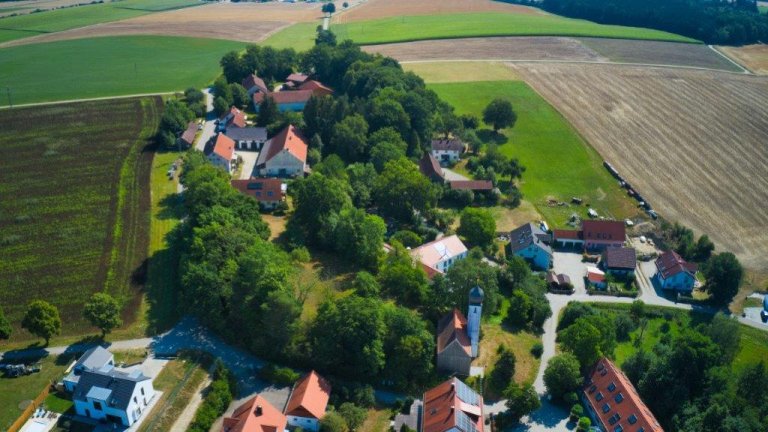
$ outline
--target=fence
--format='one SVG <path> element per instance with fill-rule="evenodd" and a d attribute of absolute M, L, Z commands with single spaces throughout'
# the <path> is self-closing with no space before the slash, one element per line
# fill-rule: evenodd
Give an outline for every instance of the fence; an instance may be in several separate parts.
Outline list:
<path fill-rule="evenodd" d="M 33 401 L 23 412 L 19 418 L 9 427 L 8 432 L 18 432 L 32 415 L 35 410 L 42 404 L 49 394 L 51 389 L 51 385 L 49 383 Z"/>

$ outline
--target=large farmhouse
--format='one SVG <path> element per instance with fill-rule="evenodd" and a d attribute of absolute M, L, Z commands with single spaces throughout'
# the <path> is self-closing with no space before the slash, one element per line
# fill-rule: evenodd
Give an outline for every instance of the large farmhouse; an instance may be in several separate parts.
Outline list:
<path fill-rule="evenodd" d="M 308 147 L 306 140 L 294 126 L 290 125 L 281 131 L 278 135 L 267 141 L 259 155 L 255 165 L 255 169 L 260 176 L 269 177 L 295 177 L 303 175 L 308 169 L 306 162 Z"/>
<path fill-rule="evenodd" d="M 420 246 L 411 251 L 411 256 L 422 264 L 427 272 L 428 276 L 432 276 L 436 273 L 444 273 L 454 264 L 460 260 L 466 258 L 468 251 L 466 247 L 456 235 L 451 235 Z"/>
<path fill-rule="evenodd" d="M 330 396 L 331 388 L 330 384 L 322 377 L 314 371 L 311 372 L 298 381 L 294 387 L 286 406 L 285 413 L 289 425 L 300 428 L 303 430 L 310 430 L 316 432 L 320 430 L 320 420 L 324 417 Z"/>
<path fill-rule="evenodd" d="M 286 416 L 261 396 L 257 395 L 247 401 L 235 410 L 231 416 L 224 418 L 221 432 L 284 432 L 286 429 L 287 421 Z"/>
<path fill-rule="evenodd" d="M 552 263 L 553 255 L 552 250 L 548 244 L 550 236 L 539 227 L 531 223 L 527 223 L 510 232 L 510 241 L 506 247 L 506 252 L 508 257 L 515 255 L 523 258 L 537 268 L 543 270 L 549 269 Z"/>
<path fill-rule="evenodd" d="M 586 220 L 582 222 L 582 230 L 553 230 L 553 236 L 554 240 L 559 246 L 581 248 L 592 251 L 596 250 L 601 251 L 607 247 L 622 247 L 626 239 L 626 235 L 624 223 L 620 221 L 596 220 Z"/>
<path fill-rule="evenodd" d="M 627 432 L 641 431 L 646 432 L 663 432 L 662 427 L 642 400 L 633 385 L 620 369 L 607 358 L 602 358 L 596 364 L 588 375 L 582 392 L 581 397 L 594 424 L 600 427 L 602 431 Z"/>
<path fill-rule="evenodd" d="M 696 281 L 695 274 L 697 270 L 697 266 L 684 260 L 680 255 L 675 252 L 670 250 L 662 254 L 655 262 L 657 271 L 653 277 L 655 282 L 663 289 L 668 290 L 672 290 L 685 293 L 689 293 L 693 290 Z"/>
<path fill-rule="evenodd" d="M 483 397 L 458 379 L 454 377 L 425 392 L 423 403 L 423 411 L 420 432 L 484 432 Z"/>
<path fill-rule="evenodd" d="M 436 140 L 432 140 L 431 147 L 431 155 L 437 159 L 441 163 L 457 162 L 466 149 L 462 141 L 458 139 L 438 139 Z"/>

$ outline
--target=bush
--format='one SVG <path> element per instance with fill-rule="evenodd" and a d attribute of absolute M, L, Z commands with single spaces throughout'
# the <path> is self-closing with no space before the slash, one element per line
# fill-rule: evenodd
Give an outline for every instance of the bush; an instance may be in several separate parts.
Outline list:
<path fill-rule="evenodd" d="M 574 422 L 578 419 L 583 416 L 584 412 L 582 405 L 577 403 L 573 405 L 570 411 L 570 417 Z"/>
<path fill-rule="evenodd" d="M 563 353 L 552 358 L 547 366 L 544 375 L 544 382 L 550 394 L 555 397 L 565 399 L 567 395 L 579 388 L 583 381 L 578 360 L 573 354 L 567 353 Z"/>
<path fill-rule="evenodd" d="M 395 240 L 399 241 L 404 246 L 408 248 L 413 248 L 422 245 L 422 238 L 416 233 L 412 231 L 404 230 L 400 230 L 395 233 L 391 236 L 390 241 Z"/>
<path fill-rule="evenodd" d="M 202 402 L 196 413 L 193 421 L 188 430 L 190 432 L 207 432 L 218 417 L 224 413 L 233 399 L 235 395 L 234 383 L 229 372 L 220 360 L 215 363 L 214 379 Z"/>
<path fill-rule="evenodd" d="M 350 431 L 355 431 L 363 424 L 367 417 L 367 410 L 357 406 L 350 402 L 346 402 L 339 407 L 338 412 L 345 421 Z"/>
<path fill-rule="evenodd" d="M 589 430 L 591 426 L 591 421 L 589 417 L 581 417 L 578 422 L 577 431 L 581 432 L 585 432 Z"/>
<path fill-rule="evenodd" d="M 286 386 L 291 385 L 300 378 L 300 374 L 292 369 L 285 367 L 280 367 L 273 364 L 268 364 L 259 370 L 259 376 L 263 379 L 279 385 Z"/>
<path fill-rule="evenodd" d="M 293 261 L 300 263 L 305 263 L 309 262 L 311 258 L 309 252 L 307 248 L 302 246 L 294 249 L 291 252 L 291 257 Z"/>
<path fill-rule="evenodd" d="M 543 353 L 543 344 L 539 342 L 536 342 L 532 347 L 530 351 L 532 355 L 536 358 L 541 358 L 541 357 Z"/>
<path fill-rule="evenodd" d="M 320 424 L 320 432 L 348 432 L 349 428 L 344 419 L 338 412 L 330 411 L 321 419 Z"/>

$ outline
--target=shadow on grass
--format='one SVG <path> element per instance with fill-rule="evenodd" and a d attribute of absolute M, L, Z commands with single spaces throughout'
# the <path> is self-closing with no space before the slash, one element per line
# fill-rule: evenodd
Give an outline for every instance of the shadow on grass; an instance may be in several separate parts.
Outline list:
<path fill-rule="evenodd" d="M 178 194 L 170 194 L 163 198 L 159 203 L 161 208 L 157 215 L 158 219 L 164 220 L 175 219 L 182 219 L 185 214 L 182 197 Z"/>
<path fill-rule="evenodd" d="M 157 251 L 147 259 L 146 268 L 146 281 L 144 288 L 148 305 L 147 318 L 147 335 L 154 335 L 170 329 L 180 318 L 178 299 L 178 273 L 181 224 L 166 235 L 167 248 Z"/>
<path fill-rule="evenodd" d="M 498 145 L 506 144 L 509 140 L 507 136 L 501 133 L 495 132 L 489 129 L 477 129 L 476 133 L 478 137 L 482 142 L 487 144 L 492 143 Z"/>

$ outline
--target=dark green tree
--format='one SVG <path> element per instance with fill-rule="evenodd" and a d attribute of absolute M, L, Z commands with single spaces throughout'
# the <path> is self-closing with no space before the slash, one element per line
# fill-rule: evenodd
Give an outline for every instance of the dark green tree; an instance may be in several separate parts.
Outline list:
<path fill-rule="evenodd" d="M 581 374 L 579 360 L 572 354 L 568 353 L 565 353 L 554 356 L 549 362 L 545 370 L 544 377 L 544 381 L 548 391 L 554 397 L 561 398 L 567 394 L 576 390 L 582 385 L 583 379 Z"/>
<path fill-rule="evenodd" d="M 344 160 L 349 163 L 365 160 L 367 153 L 367 139 L 368 125 L 365 119 L 361 115 L 355 114 L 345 118 L 334 128 L 330 142 L 330 149 Z"/>
<path fill-rule="evenodd" d="M 480 286 L 484 291 L 483 315 L 487 317 L 493 315 L 497 310 L 499 302 L 499 294 L 498 269 L 493 267 L 478 259 L 469 257 L 453 264 L 446 273 L 453 299 L 454 305 L 461 310 L 467 310 L 469 291 L 476 286 Z"/>
<path fill-rule="evenodd" d="M 498 132 L 499 129 L 510 127 L 514 127 L 517 119 L 517 115 L 513 109 L 511 102 L 505 99 L 500 99 L 498 98 L 491 101 L 487 107 L 483 110 L 483 121 L 487 124 L 493 127 L 494 132 Z"/>
<path fill-rule="evenodd" d="M 541 404 L 539 397 L 534 388 L 529 384 L 521 386 L 514 382 L 504 391 L 504 396 L 507 400 L 506 404 L 507 410 L 505 413 L 505 420 L 507 419 L 513 423 L 517 423 L 523 416 L 527 415 L 540 408 Z"/>
<path fill-rule="evenodd" d="M 352 200 L 354 205 L 359 208 L 367 208 L 371 203 L 372 194 L 375 180 L 378 175 L 374 167 L 371 163 L 355 163 L 346 167 L 347 176 L 350 187 Z"/>
<path fill-rule="evenodd" d="M 271 96 L 266 96 L 263 101 L 259 104 L 256 122 L 257 126 L 266 127 L 280 120 L 280 113 L 277 104 Z"/>
<path fill-rule="evenodd" d="M 60 334 L 61 328 L 61 321 L 58 309 L 54 306 L 43 300 L 35 300 L 29 304 L 25 315 L 22 321 L 22 327 L 34 335 L 44 339 L 47 347 L 51 337 Z"/>
<path fill-rule="evenodd" d="M 480 208 L 467 208 L 461 213 L 460 224 L 457 233 L 462 236 L 472 245 L 487 249 L 492 245 L 496 234 L 496 225 L 495 220 L 488 210 Z"/>
<path fill-rule="evenodd" d="M 233 96 L 233 104 L 237 107 L 243 109 L 252 102 L 249 97 L 246 89 L 239 83 L 230 83 L 230 90 Z"/>
<path fill-rule="evenodd" d="M 380 217 L 368 214 L 363 210 L 350 206 L 340 211 L 335 232 L 335 247 L 337 251 L 351 261 L 356 263 L 362 267 L 373 271 L 377 270 L 379 259 L 383 252 L 384 235 L 386 231 L 386 225 Z"/>
<path fill-rule="evenodd" d="M 83 316 L 95 327 L 99 328 L 102 332 L 101 337 L 103 338 L 114 329 L 123 324 L 120 316 L 121 308 L 118 301 L 106 293 L 94 293 L 91 297 L 84 305 L 83 310 Z"/>
<path fill-rule="evenodd" d="M 240 83 L 243 79 L 249 73 L 247 68 L 238 52 L 234 51 L 230 51 L 224 55 L 220 61 L 220 65 L 222 68 L 224 75 L 228 83 Z"/>
<path fill-rule="evenodd" d="M 375 298 L 379 297 L 381 288 L 375 276 L 366 271 L 359 271 L 356 275 L 352 284 L 356 294 L 362 297 Z"/>
<path fill-rule="evenodd" d="M 367 411 L 365 408 L 359 407 L 350 402 L 345 402 L 339 407 L 338 412 L 340 416 L 344 419 L 350 431 L 353 432 L 360 428 L 367 418 Z"/>
<path fill-rule="evenodd" d="M 231 107 L 229 102 L 225 98 L 221 96 L 214 97 L 213 106 L 215 114 L 220 117 L 227 113 Z"/>
<path fill-rule="evenodd" d="M 491 389 L 500 394 L 509 387 L 515 374 L 516 358 L 513 352 L 504 345 L 500 345 L 497 351 L 498 357 L 495 364 L 488 377 L 488 383 Z"/>
<path fill-rule="evenodd" d="M 374 198 L 384 214 L 405 221 L 410 221 L 413 217 L 415 211 L 423 212 L 435 206 L 438 198 L 438 192 L 429 180 L 421 174 L 415 164 L 407 159 L 401 158 L 386 163 L 383 171 L 376 181 L 374 187 Z"/>
<path fill-rule="evenodd" d="M 587 368 L 592 366 L 598 359 L 604 355 L 601 349 L 602 337 L 600 330 L 593 325 L 585 318 L 579 318 L 576 322 L 559 333 L 559 339 L 563 350 L 574 354 L 579 361 L 582 367 Z"/>
<path fill-rule="evenodd" d="M 738 292 L 743 276 L 744 271 L 739 261 L 733 253 L 726 252 L 715 255 L 708 261 L 703 270 L 705 278 L 705 288 L 712 296 L 714 301 L 718 304 L 723 305 L 727 305 Z"/>
<path fill-rule="evenodd" d="M 393 297 L 403 304 L 416 307 L 424 304 L 428 293 L 428 287 L 426 275 L 422 269 L 415 264 L 409 252 L 398 241 L 393 241 L 391 245 L 393 249 L 385 256 L 379 276 L 380 285 L 388 295 Z"/>
<path fill-rule="evenodd" d="M 403 307 L 387 304 L 384 310 L 384 317 L 385 325 L 388 330 L 384 339 L 384 349 L 386 357 L 386 365 L 383 371 L 383 376 L 388 380 L 394 382 L 397 387 L 408 389 L 419 389 L 430 382 L 431 375 L 433 368 L 433 360 L 435 345 L 433 335 L 428 329 L 427 323 L 415 312 Z"/>
<path fill-rule="evenodd" d="M 5 340 L 9 339 L 12 332 L 12 327 L 10 323 L 4 314 L 2 308 L 0 308 L 0 340 Z"/>
<path fill-rule="evenodd" d="M 338 216 L 342 209 L 352 204 L 347 192 L 347 185 L 339 180 L 329 178 L 319 173 L 315 173 L 305 179 L 294 182 L 289 190 L 293 197 L 294 212 L 288 224 L 289 229 L 297 229 L 301 232 L 301 236 L 310 242 L 329 247 L 334 238 L 335 229 L 338 222 Z"/>
<path fill-rule="evenodd" d="M 345 420 L 341 415 L 341 414 L 334 411 L 328 411 L 323 417 L 320 422 L 320 432 L 349 432 L 349 428 Z"/>

